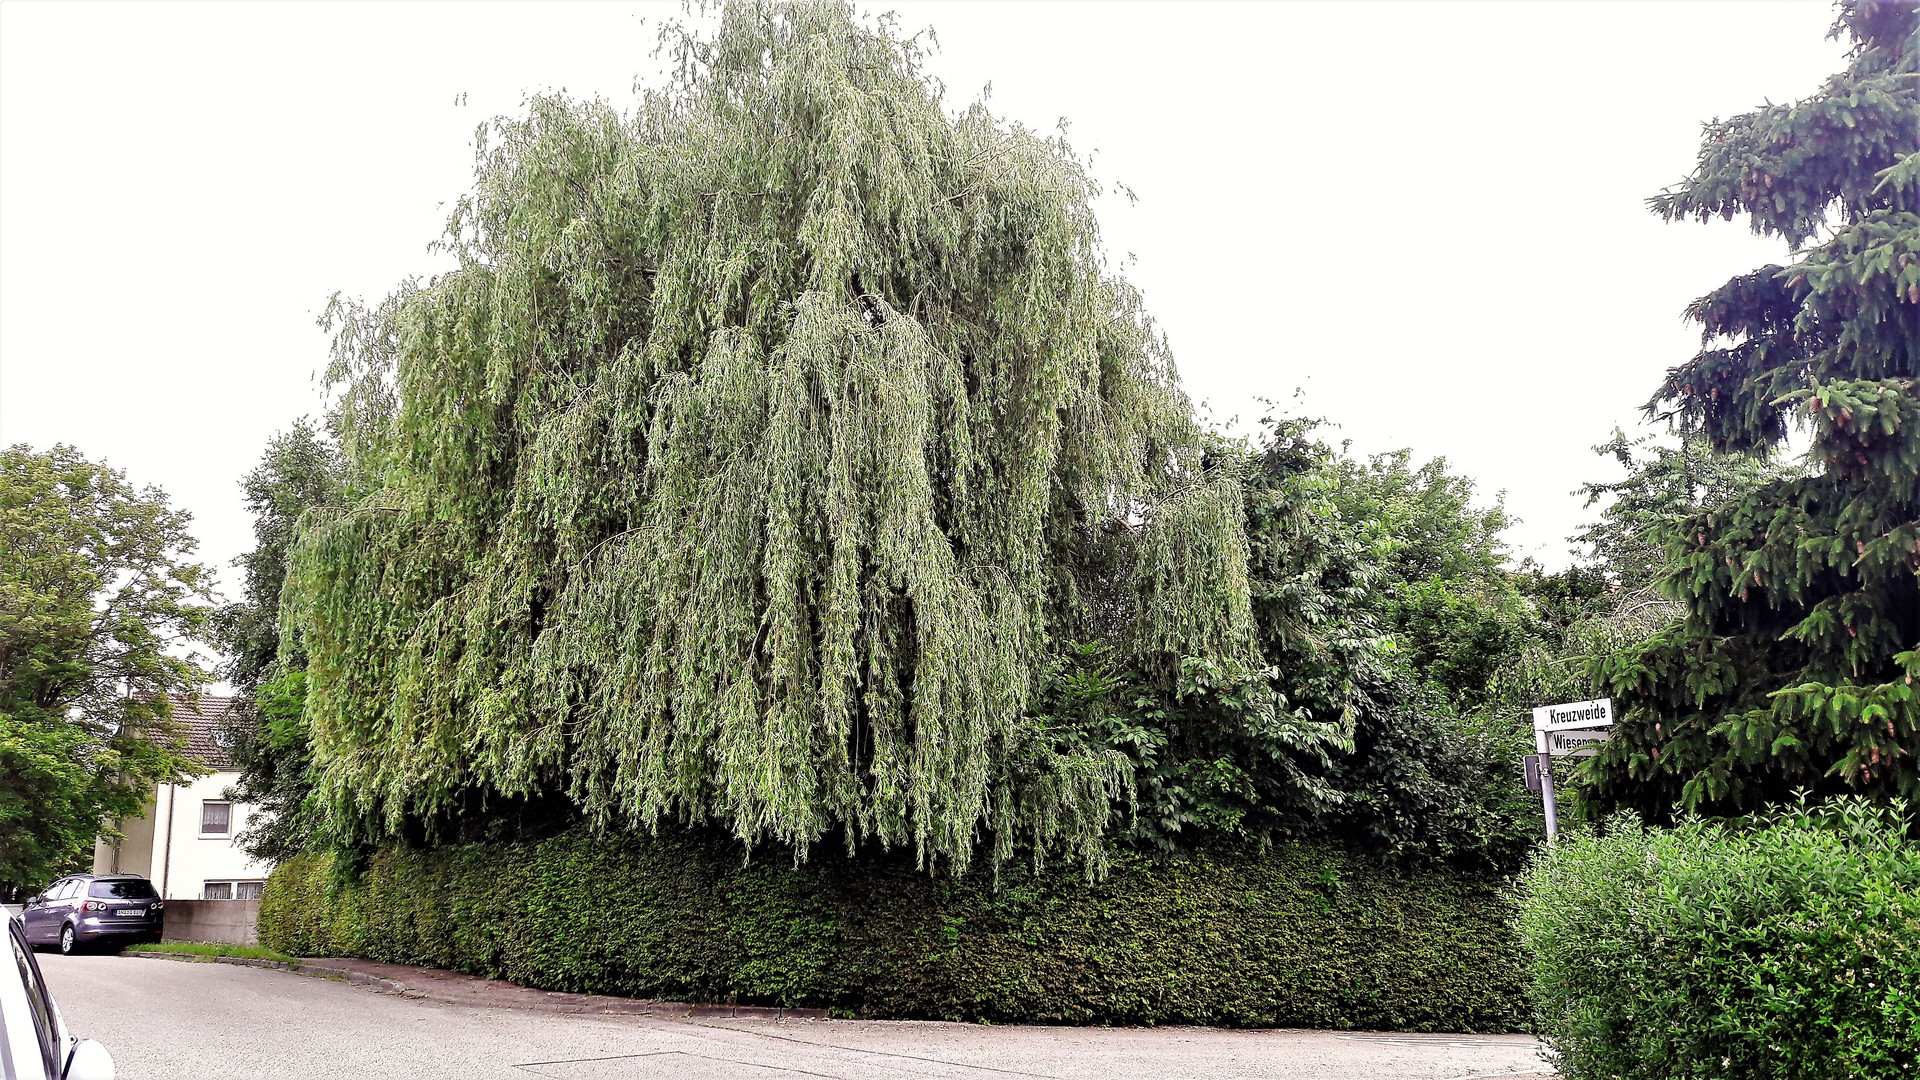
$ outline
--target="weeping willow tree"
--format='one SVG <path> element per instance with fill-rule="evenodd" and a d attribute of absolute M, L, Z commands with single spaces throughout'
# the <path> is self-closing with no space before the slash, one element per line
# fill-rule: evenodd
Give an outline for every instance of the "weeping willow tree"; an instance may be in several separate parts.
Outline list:
<path fill-rule="evenodd" d="M 983 106 L 947 113 L 915 42 L 834 2 L 728 5 L 710 34 L 670 31 L 674 78 L 631 110 L 544 96 L 482 138 L 476 189 L 456 207 L 445 241 L 459 268 L 371 307 L 336 311 L 337 430 L 367 493 L 357 506 L 308 513 L 283 600 L 285 641 L 306 653 L 318 799 L 343 838 L 373 839 L 480 801 L 562 795 L 598 828 L 717 822 L 744 840 L 807 847 L 833 831 L 962 867 L 989 838 L 993 855 L 1070 848 L 1096 867 L 1108 821 L 1132 790 L 1126 757 L 1056 730 L 1030 709 L 1050 645 L 1090 627 L 1113 627 L 1120 648 L 1150 667 L 1188 656 L 1251 657 L 1254 646 L 1239 485 L 1203 465 L 1190 408 L 1136 295 L 1105 267 L 1090 201 L 1098 190 L 1066 143 L 999 122 Z"/>

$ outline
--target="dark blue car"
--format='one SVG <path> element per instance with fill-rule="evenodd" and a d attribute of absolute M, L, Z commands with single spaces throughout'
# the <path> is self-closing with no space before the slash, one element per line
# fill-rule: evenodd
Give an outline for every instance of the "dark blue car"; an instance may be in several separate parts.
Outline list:
<path fill-rule="evenodd" d="M 39 895 L 27 899 L 20 916 L 26 938 L 32 946 L 57 946 L 66 955 L 95 945 L 117 949 L 136 942 L 159 941 L 163 930 L 164 904 L 147 878 L 128 874 L 102 875 L 80 874 L 59 879 Z"/>

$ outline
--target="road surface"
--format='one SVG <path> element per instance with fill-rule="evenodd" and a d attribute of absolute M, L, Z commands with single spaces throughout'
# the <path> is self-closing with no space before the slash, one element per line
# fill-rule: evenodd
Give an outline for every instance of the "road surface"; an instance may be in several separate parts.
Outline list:
<path fill-rule="evenodd" d="M 43 953 L 39 960 L 73 1031 L 103 1042 L 115 1056 L 121 1080 L 203 1080 L 208 1077 L 274 1077 L 278 1080 L 407 1077 L 599 1080 L 785 1080 L 804 1077 L 861 1080 L 901 1077 L 964 1080 L 1166 1080 L 1287 1077 L 1302 1080 L 1428 1080 L 1545 1076 L 1533 1039 L 1517 1036 L 1379 1036 L 1282 1030 L 1242 1031 L 1201 1028 L 1091 1028 L 787 1019 L 678 1019 L 537 1012 L 428 1002 L 311 976 L 240 966 L 97 955 L 69 957 Z"/>

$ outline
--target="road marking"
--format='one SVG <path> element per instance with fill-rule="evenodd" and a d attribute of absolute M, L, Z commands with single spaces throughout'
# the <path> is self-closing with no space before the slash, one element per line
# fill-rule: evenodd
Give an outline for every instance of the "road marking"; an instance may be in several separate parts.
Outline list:
<path fill-rule="evenodd" d="M 1346 1041 L 1373 1042 L 1401 1045 L 1428 1046 L 1442 1046 L 1460 1048 L 1476 1048 L 1496 1045 L 1493 1040 L 1488 1039 L 1441 1036 L 1403 1035 L 1340 1035 L 1335 1038 Z"/>
<path fill-rule="evenodd" d="M 687 1025 L 752 1035 L 762 1038 L 782 1041 L 818 1049 L 829 1049 L 872 1057 L 885 1057 L 940 1065 L 976 1071 L 1015 1076 L 1032 1077 L 1038 1080 L 1060 1080 L 1052 1074 L 1045 1074 L 986 1066 L 921 1056 L 820 1042 L 746 1028 L 740 1028 L 717 1024 L 683 1021 Z"/>
<path fill-rule="evenodd" d="M 744 1066 L 791 1074 L 820 1077 L 824 1080 L 846 1080 L 846 1078 L 833 1074 L 815 1072 L 784 1065 L 770 1065 L 719 1056 L 690 1053 L 685 1051 L 667 1050 L 646 1053 L 516 1064 L 513 1068 L 526 1069 L 555 1065 L 576 1065 L 597 1062 L 605 1062 L 673 1056 L 706 1060 L 736 1066 Z"/>

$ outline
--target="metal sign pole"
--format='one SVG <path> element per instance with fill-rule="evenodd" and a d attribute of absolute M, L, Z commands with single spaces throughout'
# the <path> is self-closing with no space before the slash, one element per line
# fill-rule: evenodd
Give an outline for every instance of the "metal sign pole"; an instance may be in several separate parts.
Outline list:
<path fill-rule="evenodd" d="M 1549 843 L 1556 841 L 1558 831 L 1556 798 L 1553 784 L 1552 761 L 1550 757 L 1543 754 L 1539 768 L 1546 832 Z"/>

